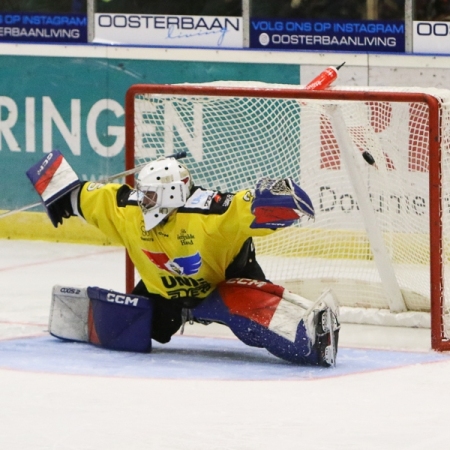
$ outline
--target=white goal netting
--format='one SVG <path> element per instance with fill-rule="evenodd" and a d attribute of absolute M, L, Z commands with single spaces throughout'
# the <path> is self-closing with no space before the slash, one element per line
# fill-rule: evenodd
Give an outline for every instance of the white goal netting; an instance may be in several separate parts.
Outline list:
<path fill-rule="evenodd" d="M 146 93 L 142 91 L 133 93 L 134 123 L 134 142 L 128 144 L 127 152 L 133 152 L 135 165 L 179 151 L 187 151 L 188 156 L 184 161 L 193 174 L 196 184 L 225 191 L 232 191 L 253 186 L 261 176 L 294 178 L 311 197 L 316 211 L 316 220 L 302 219 L 296 226 L 256 240 L 258 258 L 268 278 L 307 298 L 315 299 L 327 288 L 332 288 L 346 316 L 353 321 L 413 326 L 430 326 L 430 266 L 439 274 L 444 323 L 442 330 L 445 337 L 450 335 L 450 325 L 446 324 L 446 301 L 450 296 L 447 286 L 450 200 L 449 183 L 450 91 L 414 89 L 333 88 L 329 98 L 306 98 L 299 86 L 269 85 L 258 83 L 213 83 L 191 87 L 187 85 L 173 86 L 173 91 Z M 437 108 L 419 97 L 409 100 L 402 94 L 427 93 L 437 100 Z M 437 206 L 430 207 L 429 177 L 438 187 L 430 198 Z M 431 246 L 438 246 L 437 257 L 430 261 Z M 434 234 L 430 238 L 430 216 L 434 222 Z M 289 91 L 296 92 L 295 98 L 286 98 Z"/>

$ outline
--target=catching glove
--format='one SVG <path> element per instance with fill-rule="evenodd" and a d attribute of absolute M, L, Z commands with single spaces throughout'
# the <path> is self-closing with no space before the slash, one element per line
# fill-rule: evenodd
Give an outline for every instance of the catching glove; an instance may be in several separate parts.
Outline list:
<path fill-rule="evenodd" d="M 255 193 L 255 198 L 252 205 L 251 211 L 255 215 L 255 219 L 251 226 L 253 228 L 280 228 L 290 226 L 303 215 L 314 218 L 314 208 L 308 195 L 291 178 L 281 179 L 275 179 L 263 178 L 257 182 Z"/>

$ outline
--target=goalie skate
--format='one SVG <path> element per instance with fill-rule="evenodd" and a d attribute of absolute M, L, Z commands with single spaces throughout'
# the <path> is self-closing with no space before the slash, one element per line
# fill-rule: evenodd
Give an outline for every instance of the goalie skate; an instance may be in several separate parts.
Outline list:
<path fill-rule="evenodd" d="M 319 364 L 326 367 L 335 366 L 336 364 L 336 359 L 340 326 L 336 314 L 328 307 L 316 313 L 316 318 L 317 322 L 316 327 L 316 342 L 315 344 L 318 352 L 319 360 Z"/>

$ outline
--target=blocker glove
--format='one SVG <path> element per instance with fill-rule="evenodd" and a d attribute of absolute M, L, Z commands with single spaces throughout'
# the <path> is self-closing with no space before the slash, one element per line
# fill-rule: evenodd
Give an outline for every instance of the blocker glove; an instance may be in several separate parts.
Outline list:
<path fill-rule="evenodd" d="M 65 159 L 61 152 L 54 150 L 29 169 L 26 173 L 38 194 L 40 195 L 42 202 L 53 225 L 56 227 L 63 222 L 63 218 L 69 218 L 73 213 L 70 198 L 70 192 L 77 188 L 81 183 L 78 177 L 71 167 Z"/>

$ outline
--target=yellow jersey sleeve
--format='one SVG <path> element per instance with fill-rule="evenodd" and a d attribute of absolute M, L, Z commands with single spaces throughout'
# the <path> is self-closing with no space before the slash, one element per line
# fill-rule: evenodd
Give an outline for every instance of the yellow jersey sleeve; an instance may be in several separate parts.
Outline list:
<path fill-rule="evenodd" d="M 126 217 L 131 211 L 126 211 L 126 206 L 119 206 L 118 199 L 119 192 L 123 185 L 119 184 L 107 184 L 91 183 L 87 182 L 82 187 L 79 196 L 79 202 L 78 207 L 82 217 L 90 224 L 94 226 L 104 233 L 113 242 L 122 245 L 127 246 L 126 234 L 129 227 L 127 220 L 133 221 L 133 217 Z M 136 219 L 140 219 L 140 210 L 137 206 L 132 214 Z"/>

